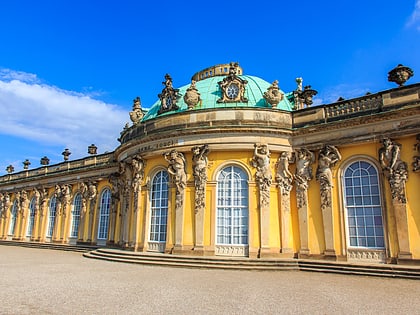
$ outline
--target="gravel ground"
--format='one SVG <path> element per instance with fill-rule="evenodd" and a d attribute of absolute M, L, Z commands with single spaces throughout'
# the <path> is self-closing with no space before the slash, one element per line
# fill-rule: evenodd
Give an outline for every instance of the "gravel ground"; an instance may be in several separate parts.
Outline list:
<path fill-rule="evenodd" d="M 146 266 L 102 261 L 84 258 L 79 253 L 5 246 L 0 246 L 0 314 L 356 314 L 420 314 L 420 281 L 359 276 L 352 276 L 292 271 L 241 271 L 207 270 Z"/>

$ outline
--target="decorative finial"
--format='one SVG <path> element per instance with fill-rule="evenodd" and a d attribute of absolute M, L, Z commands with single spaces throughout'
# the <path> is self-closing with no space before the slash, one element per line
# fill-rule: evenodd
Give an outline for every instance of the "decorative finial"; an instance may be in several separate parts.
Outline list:
<path fill-rule="evenodd" d="M 141 104 L 140 97 L 137 97 L 137 98 L 133 100 L 133 110 L 129 113 L 131 121 L 133 122 L 133 126 L 134 125 L 138 124 L 143 117 L 144 115 L 141 109 Z"/>
<path fill-rule="evenodd" d="M 314 96 L 318 93 L 316 90 L 312 89 L 310 85 L 304 87 L 304 90 L 299 93 L 302 100 L 305 105 L 309 106 L 313 104 L 313 96 Z"/>
<path fill-rule="evenodd" d="M 283 98 L 284 96 L 280 91 L 278 85 L 278 80 L 275 80 L 272 84 L 263 95 L 264 99 L 273 107 L 271 108 L 275 108 Z"/>
<path fill-rule="evenodd" d="M 24 168 L 23 166 L 24 170 L 30 169 L 29 168 L 29 167 L 31 164 L 29 160 L 27 159 L 23 162 L 22 162 L 24 166 Z"/>
<path fill-rule="evenodd" d="M 414 75 L 414 73 L 412 69 L 401 64 L 399 64 L 399 65 L 390 71 L 388 73 L 388 81 L 397 83 L 400 87 L 404 85 L 406 81 Z"/>
<path fill-rule="evenodd" d="M 10 165 L 6 167 L 6 170 L 8 174 L 10 174 L 14 172 L 14 169 L 13 165 Z"/>
<path fill-rule="evenodd" d="M 71 154 L 71 153 L 67 147 L 62 153 L 63 157 L 64 157 L 64 161 L 68 161 L 69 157 Z"/>
<path fill-rule="evenodd" d="M 46 156 L 45 155 L 42 159 L 41 157 L 40 164 L 44 166 L 49 165 L 50 159 Z"/>
<path fill-rule="evenodd" d="M 192 79 L 190 87 L 187 90 L 184 96 L 184 102 L 188 105 L 188 109 L 193 109 L 200 101 L 200 94 L 198 91 L 198 90 L 195 85 L 196 81 Z"/>
<path fill-rule="evenodd" d="M 94 144 L 90 144 L 92 145 L 88 146 L 88 154 L 95 155 L 97 154 L 97 146 L 94 145 Z"/>

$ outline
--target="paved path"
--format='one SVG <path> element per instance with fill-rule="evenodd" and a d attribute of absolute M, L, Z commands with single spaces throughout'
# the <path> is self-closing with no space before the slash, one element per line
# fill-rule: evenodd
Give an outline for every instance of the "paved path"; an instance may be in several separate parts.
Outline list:
<path fill-rule="evenodd" d="M 206 270 L 160 267 L 117 263 L 83 258 L 80 253 L 4 246 L 0 246 L 0 314 L 420 314 L 420 281 L 359 276 L 351 276 L 293 271 L 278 271 L 274 272 Z"/>

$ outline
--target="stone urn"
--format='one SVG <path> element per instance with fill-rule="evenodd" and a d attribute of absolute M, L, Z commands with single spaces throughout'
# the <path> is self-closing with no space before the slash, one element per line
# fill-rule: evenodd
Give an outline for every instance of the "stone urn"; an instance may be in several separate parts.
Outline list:
<path fill-rule="evenodd" d="M 408 79 L 412 77 L 414 73 L 412 69 L 401 64 L 399 64 L 399 65 L 390 71 L 388 73 L 388 81 L 398 83 L 399 87 L 403 86 Z"/>

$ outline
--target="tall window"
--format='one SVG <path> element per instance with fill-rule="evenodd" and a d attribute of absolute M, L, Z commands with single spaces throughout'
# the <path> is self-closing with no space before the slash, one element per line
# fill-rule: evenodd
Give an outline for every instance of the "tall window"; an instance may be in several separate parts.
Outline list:
<path fill-rule="evenodd" d="M 151 216 L 150 235 L 149 237 L 151 242 L 166 242 L 167 221 L 168 205 L 168 188 L 169 176 L 166 171 L 159 171 L 155 176 L 152 182 L 151 199 Z"/>
<path fill-rule="evenodd" d="M 228 166 L 223 169 L 218 176 L 217 181 L 217 203 L 216 224 L 217 244 L 242 245 L 248 244 L 248 193 L 247 174 L 240 168 L 236 166 Z"/>
<path fill-rule="evenodd" d="M 52 197 L 50 200 L 49 207 L 48 223 L 47 232 L 47 237 L 52 237 L 54 228 L 56 212 L 56 197 Z"/>
<path fill-rule="evenodd" d="M 31 200 L 29 207 L 29 220 L 27 228 L 27 235 L 28 237 L 32 236 L 33 229 L 34 225 L 35 215 L 36 199 L 34 196 Z"/>
<path fill-rule="evenodd" d="M 352 247 L 385 248 L 381 197 L 378 176 L 378 172 L 374 166 L 368 162 L 364 161 L 358 161 L 353 163 L 345 169 L 344 176 L 344 187 L 345 194 L 344 201 L 347 213 L 349 245 Z"/>
<path fill-rule="evenodd" d="M 70 237 L 74 238 L 78 237 L 78 231 L 79 227 L 81 210 L 82 204 L 82 196 L 79 192 L 75 197 L 73 202 L 73 206 L 71 214 L 72 214 L 72 220 Z"/>
<path fill-rule="evenodd" d="M 109 218 L 110 211 L 111 193 L 109 189 L 105 189 L 102 193 L 101 195 L 100 212 L 99 220 L 98 235 L 98 239 L 102 240 L 106 240 L 108 236 L 108 232 Z"/>
<path fill-rule="evenodd" d="M 11 213 L 11 218 L 9 228 L 9 235 L 13 235 L 15 231 L 17 215 L 17 206 L 18 208 L 17 200 L 15 200 L 12 206 Z"/>

